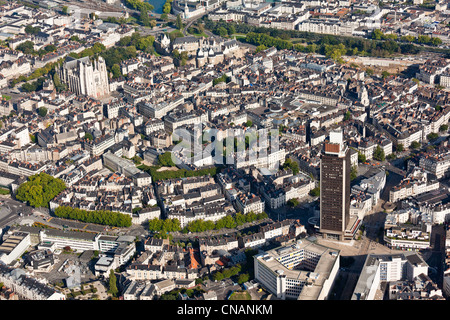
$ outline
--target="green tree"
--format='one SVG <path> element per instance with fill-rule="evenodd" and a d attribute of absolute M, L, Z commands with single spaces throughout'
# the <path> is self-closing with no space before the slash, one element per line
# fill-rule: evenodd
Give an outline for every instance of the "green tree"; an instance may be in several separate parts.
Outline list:
<path fill-rule="evenodd" d="M 242 273 L 244 274 L 240 274 L 237 281 L 238 284 L 242 284 L 249 281 L 250 277 L 248 273 Z"/>
<path fill-rule="evenodd" d="M 427 139 L 430 141 L 437 139 L 439 136 L 437 133 L 431 133 L 427 135 Z"/>
<path fill-rule="evenodd" d="M 172 160 L 172 156 L 171 152 L 168 151 L 158 156 L 158 160 L 159 164 L 163 166 L 167 166 L 174 167 L 175 165 L 175 164 Z"/>
<path fill-rule="evenodd" d="M 25 27 L 25 31 L 27 34 L 31 34 L 35 35 L 37 34 L 42 30 L 38 27 L 34 27 L 31 25 L 28 25 Z"/>
<path fill-rule="evenodd" d="M 257 53 L 261 51 L 265 50 L 268 48 L 264 45 L 260 45 L 256 47 L 255 52 L 256 53 Z"/>
<path fill-rule="evenodd" d="M 141 0 L 124 0 L 125 5 L 130 8 L 140 11 L 143 7 L 144 8 L 148 11 L 150 11 L 154 10 L 154 6 L 147 2 L 145 2 Z"/>
<path fill-rule="evenodd" d="M 175 41 L 173 40 L 180 37 L 183 37 L 184 36 L 182 32 L 179 30 L 175 30 L 169 33 L 169 37 L 171 41 Z"/>
<path fill-rule="evenodd" d="M 383 34 L 380 29 L 375 29 L 372 33 L 372 39 L 377 40 L 381 40 L 383 38 Z"/>
<path fill-rule="evenodd" d="M 62 8 L 62 12 L 64 15 L 68 15 L 69 13 L 68 12 L 68 8 L 69 10 L 68 6 L 63 6 Z"/>
<path fill-rule="evenodd" d="M 181 16 L 179 13 L 176 18 L 176 27 L 179 31 L 180 30 L 183 28 L 183 23 L 181 17 Z"/>
<path fill-rule="evenodd" d="M 223 218 L 221 219 L 223 219 L 225 224 L 225 228 L 232 229 L 236 227 L 237 225 L 235 221 L 232 216 L 228 215 Z"/>
<path fill-rule="evenodd" d="M 235 216 L 235 220 L 237 225 L 239 226 L 244 224 L 245 222 L 246 224 L 246 219 L 244 215 L 242 213 L 238 212 Z"/>
<path fill-rule="evenodd" d="M 59 206 L 54 210 L 55 216 L 62 218 L 76 220 L 83 222 L 114 226 L 119 227 L 127 227 L 131 226 L 131 216 L 127 214 L 123 214 L 118 212 L 114 212 L 105 210 L 90 211 L 76 208 L 72 208 L 68 206 Z"/>
<path fill-rule="evenodd" d="M 373 156 L 374 159 L 380 161 L 384 161 L 385 159 L 385 153 L 383 149 L 378 145 L 377 146 L 374 151 Z"/>
<path fill-rule="evenodd" d="M 163 220 L 156 218 L 155 218 L 148 221 L 148 225 L 149 231 L 158 232 L 162 230 L 162 228 Z"/>
<path fill-rule="evenodd" d="M 256 219 L 259 220 L 267 219 L 268 218 L 268 214 L 265 212 L 260 212 L 262 213 L 258 213 L 256 216 Z"/>
<path fill-rule="evenodd" d="M 50 44 L 46 46 L 45 45 L 44 49 L 46 53 L 51 52 L 53 52 L 57 50 L 57 47 L 55 45 L 51 44 Z"/>
<path fill-rule="evenodd" d="M 213 274 L 213 280 L 216 281 L 220 281 L 224 279 L 224 277 L 222 273 L 218 271 L 217 272 Z"/>
<path fill-rule="evenodd" d="M 315 197 L 320 196 L 320 187 L 317 187 L 315 188 L 310 191 L 310 195 Z"/>
<path fill-rule="evenodd" d="M 351 118 L 351 112 L 349 111 L 347 111 L 344 116 L 344 121 L 350 120 Z"/>
<path fill-rule="evenodd" d="M 256 214 L 252 211 L 246 214 L 246 222 L 252 222 L 256 220 Z"/>
<path fill-rule="evenodd" d="M 299 205 L 299 202 L 297 198 L 292 198 L 294 199 L 290 199 L 287 203 L 289 206 L 293 208 Z"/>
<path fill-rule="evenodd" d="M 163 6 L 163 13 L 168 14 L 171 12 L 171 3 L 172 1 L 167 0 Z"/>
<path fill-rule="evenodd" d="M 140 38 L 137 42 L 136 46 L 139 50 L 147 52 L 150 52 L 153 47 L 153 44 L 155 39 L 154 37 L 150 35 L 150 36 Z"/>
<path fill-rule="evenodd" d="M 38 110 L 38 112 L 39 116 L 44 117 L 46 116 L 48 111 L 47 108 L 44 107 L 40 107 Z"/>
<path fill-rule="evenodd" d="M 122 76 L 122 74 L 120 66 L 118 64 L 114 64 L 111 69 L 112 74 L 112 78 L 120 78 L 118 77 Z"/>
<path fill-rule="evenodd" d="M 66 86 L 61 81 L 59 76 L 57 72 L 56 71 L 53 75 L 53 83 L 57 91 L 61 91 L 64 90 Z"/>
<path fill-rule="evenodd" d="M 401 39 L 403 41 L 409 42 L 413 42 L 415 39 L 415 37 L 411 35 L 406 35 L 408 36 L 402 36 Z"/>
<path fill-rule="evenodd" d="M 421 145 L 419 142 L 415 141 L 413 141 L 410 146 L 412 149 L 418 149 Z"/>
<path fill-rule="evenodd" d="M 29 40 L 19 44 L 16 48 L 17 51 L 20 51 L 24 53 L 25 54 L 36 54 L 35 50 L 34 49 L 34 44 L 33 42 Z"/>
<path fill-rule="evenodd" d="M 224 27 L 219 27 L 216 31 L 216 32 L 219 36 L 224 37 L 228 35 L 228 32 L 226 28 Z"/>
<path fill-rule="evenodd" d="M 36 30 L 32 25 L 28 25 L 25 27 L 25 31 L 27 34 L 36 34 L 37 32 L 35 33 L 35 29 Z"/>
<path fill-rule="evenodd" d="M 223 74 L 221 77 L 213 79 L 213 86 L 217 85 L 218 83 L 225 82 L 229 79 L 228 78 L 226 74 Z M 252 123 L 249 119 L 246 124 L 247 126 L 247 123 Z"/>
<path fill-rule="evenodd" d="M 384 79 L 390 76 L 390 73 L 386 71 L 383 71 L 382 74 L 382 79 Z"/>
<path fill-rule="evenodd" d="M 358 152 L 358 162 L 360 163 L 364 163 L 368 160 L 366 160 L 366 156 L 360 152 Z"/>
<path fill-rule="evenodd" d="M 443 132 L 447 132 L 449 127 L 447 126 L 449 125 L 443 124 L 445 125 L 441 125 L 439 129 L 439 131 Z"/>
<path fill-rule="evenodd" d="M 397 157 L 394 153 L 392 153 L 388 155 L 387 158 L 389 161 L 395 160 Z"/>
<path fill-rule="evenodd" d="M 285 161 L 285 162 L 282 167 L 284 169 L 288 169 L 288 168 L 292 170 L 293 174 L 294 175 L 298 174 L 300 170 L 299 171 L 299 166 L 297 162 L 292 160 L 289 158 L 288 157 Z"/>
<path fill-rule="evenodd" d="M 132 159 L 132 160 L 135 164 L 136 165 L 140 165 L 143 160 L 142 158 L 137 155 L 135 155 Z"/>
<path fill-rule="evenodd" d="M 334 59 L 332 60 L 337 61 L 340 59 L 342 55 L 346 54 L 347 49 L 343 43 L 339 43 L 338 45 L 325 45 L 325 55 L 329 58 Z"/>
<path fill-rule="evenodd" d="M 357 178 L 357 168 L 356 166 L 352 166 L 350 174 L 351 181 L 352 181 Z"/>
<path fill-rule="evenodd" d="M 148 9 L 142 8 L 141 7 L 140 14 L 139 18 L 142 24 L 143 25 L 149 27 L 150 25 L 150 21 L 149 14 L 147 10 Z"/>
<path fill-rule="evenodd" d="M 110 293 L 113 297 L 117 297 L 118 293 L 117 283 L 117 279 L 113 270 L 110 270 L 109 282 L 109 286 L 108 293 Z"/>
<path fill-rule="evenodd" d="M 48 203 L 52 199 L 66 188 L 65 184 L 62 180 L 55 178 L 45 173 L 41 172 L 41 173 L 35 175 L 29 176 L 27 182 L 20 185 L 17 191 L 16 195 L 16 199 L 25 202 L 29 205 L 33 207 L 48 207 Z"/>
<path fill-rule="evenodd" d="M 228 24 L 227 29 L 228 36 L 229 34 L 230 36 L 236 33 L 236 31 L 233 25 L 234 24 Z"/>
<path fill-rule="evenodd" d="M 437 46 L 441 44 L 442 44 L 442 40 L 439 38 L 435 37 L 431 39 L 431 44 Z"/>
<path fill-rule="evenodd" d="M 86 131 L 84 138 L 90 140 L 91 142 L 94 138 L 91 133 L 87 132 Z"/>
<path fill-rule="evenodd" d="M 401 152 L 404 151 L 404 147 L 403 144 L 397 144 L 396 149 L 397 152 Z"/>

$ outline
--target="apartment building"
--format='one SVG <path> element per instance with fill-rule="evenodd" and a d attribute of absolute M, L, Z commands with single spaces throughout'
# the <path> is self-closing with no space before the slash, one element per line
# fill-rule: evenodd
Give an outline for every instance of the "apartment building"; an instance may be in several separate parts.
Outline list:
<path fill-rule="evenodd" d="M 184 102 L 184 97 L 181 95 L 176 95 L 167 100 L 158 103 L 146 102 L 142 102 L 138 103 L 138 111 L 144 116 L 148 118 L 156 119 L 160 119 L 166 115 L 171 111 Z"/>
<path fill-rule="evenodd" d="M 87 152 L 88 151 L 91 155 L 92 156 L 99 156 L 103 154 L 106 150 L 115 144 L 115 140 L 113 135 L 109 134 L 105 134 L 91 141 L 88 140 L 84 142 L 84 146 Z"/>
<path fill-rule="evenodd" d="M 42 283 L 35 279 L 28 276 L 25 271 L 19 268 L 11 268 L 5 265 L 0 264 L 0 281 L 5 287 L 10 289 L 21 298 L 27 300 L 65 300 L 65 294 L 62 293 L 47 285 Z"/>
<path fill-rule="evenodd" d="M 422 156 L 419 161 L 418 166 L 434 176 L 438 179 L 444 178 L 449 176 L 450 172 L 449 168 L 450 166 L 450 152 L 446 152 L 444 153 L 438 153 L 435 155 L 429 155 L 431 156 L 426 155 Z"/>
<path fill-rule="evenodd" d="M 381 255 L 369 254 L 367 257 L 361 273 L 353 293 L 351 300 L 383 300 L 383 294 L 380 287 L 382 282 L 387 282 L 403 280 L 413 280 L 417 277 L 422 274 L 428 275 L 428 265 L 418 254 L 412 253 L 407 253 L 403 254 Z"/>
<path fill-rule="evenodd" d="M 389 199 L 390 202 L 396 202 L 402 199 L 414 196 L 434 190 L 439 188 L 439 181 L 429 181 L 427 177 L 427 173 L 422 169 L 415 167 L 408 175 L 408 176 L 390 190 Z"/>
<path fill-rule="evenodd" d="M 433 84 L 438 83 L 438 78 L 441 74 L 446 72 L 450 66 L 450 60 L 443 58 L 436 59 L 429 59 L 423 64 L 419 68 L 419 72 L 416 74 L 416 78 L 429 84 Z"/>
<path fill-rule="evenodd" d="M 250 194 L 240 193 L 236 199 L 236 209 L 243 214 L 246 214 L 252 212 L 256 214 L 263 212 L 265 207 L 265 202 L 258 196 L 252 193 Z"/>
<path fill-rule="evenodd" d="M 311 190 L 315 188 L 316 184 L 313 180 L 306 176 L 302 175 L 295 176 L 297 177 L 288 178 L 286 182 L 279 185 L 266 185 L 265 188 L 262 188 L 261 193 L 267 205 L 272 209 L 277 209 L 281 207 L 286 205 L 289 200 L 294 199 L 301 199 L 307 196 Z"/>

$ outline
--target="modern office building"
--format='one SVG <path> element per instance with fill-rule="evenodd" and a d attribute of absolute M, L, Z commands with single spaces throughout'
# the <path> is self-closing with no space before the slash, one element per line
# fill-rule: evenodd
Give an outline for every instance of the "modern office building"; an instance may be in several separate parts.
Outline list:
<path fill-rule="evenodd" d="M 343 141 L 343 134 L 342 130 L 335 130 L 330 132 L 330 141 L 325 143 L 325 151 L 321 158 L 320 171 L 320 231 L 325 238 L 340 240 L 346 239 L 346 229 L 350 222 L 350 172 L 351 168 L 350 159 L 350 153 L 348 148 Z"/>
<path fill-rule="evenodd" d="M 296 243 L 280 247 L 258 254 L 254 258 L 255 279 L 272 293 L 279 299 L 314 300 L 323 300 L 327 298 L 333 284 L 339 268 L 339 257 L 341 251 L 316 244 L 305 239 L 301 239 Z"/>
<path fill-rule="evenodd" d="M 69 246 L 72 250 L 80 251 L 93 250 L 99 250 L 98 245 L 98 238 L 102 235 L 93 233 L 83 232 L 69 231 L 65 230 L 49 229 L 42 229 L 39 233 L 39 239 L 41 243 L 51 242 L 55 244 L 57 248 L 62 249 Z"/>
<path fill-rule="evenodd" d="M 10 235 L 4 240 L 0 246 L 0 261 L 6 264 L 9 264 L 20 257 L 28 248 L 31 245 L 30 234 L 26 232 L 15 232 Z"/>

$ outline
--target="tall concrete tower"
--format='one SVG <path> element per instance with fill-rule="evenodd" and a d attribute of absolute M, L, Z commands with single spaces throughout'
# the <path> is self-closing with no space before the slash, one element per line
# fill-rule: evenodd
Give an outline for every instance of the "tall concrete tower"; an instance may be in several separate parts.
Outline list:
<path fill-rule="evenodd" d="M 330 141 L 325 143 L 325 148 L 324 153 L 321 158 L 320 171 L 320 231 L 326 239 L 344 240 L 345 231 L 350 218 L 350 174 L 351 166 L 349 148 L 343 143 L 343 133 L 341 128 L 330 132 Z"/>

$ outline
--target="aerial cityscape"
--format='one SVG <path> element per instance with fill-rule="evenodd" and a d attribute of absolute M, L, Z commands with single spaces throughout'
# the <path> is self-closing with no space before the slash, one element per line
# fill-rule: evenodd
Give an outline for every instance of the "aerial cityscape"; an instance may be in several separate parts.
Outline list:
<path fill-rule="evenodd" d="M 304 300 L 448 300 L 450 293 L 450 1 L 444 0 L 53 0 L 0 0 L 0 300 L 171 300 L 184 303 L 178 314 L 210 316 L 217 310 L 189 307 L 189 301 L 260 301 L 245 310 L 228 305 L 221 314 L 271 314 L 270 302 Z"/>

